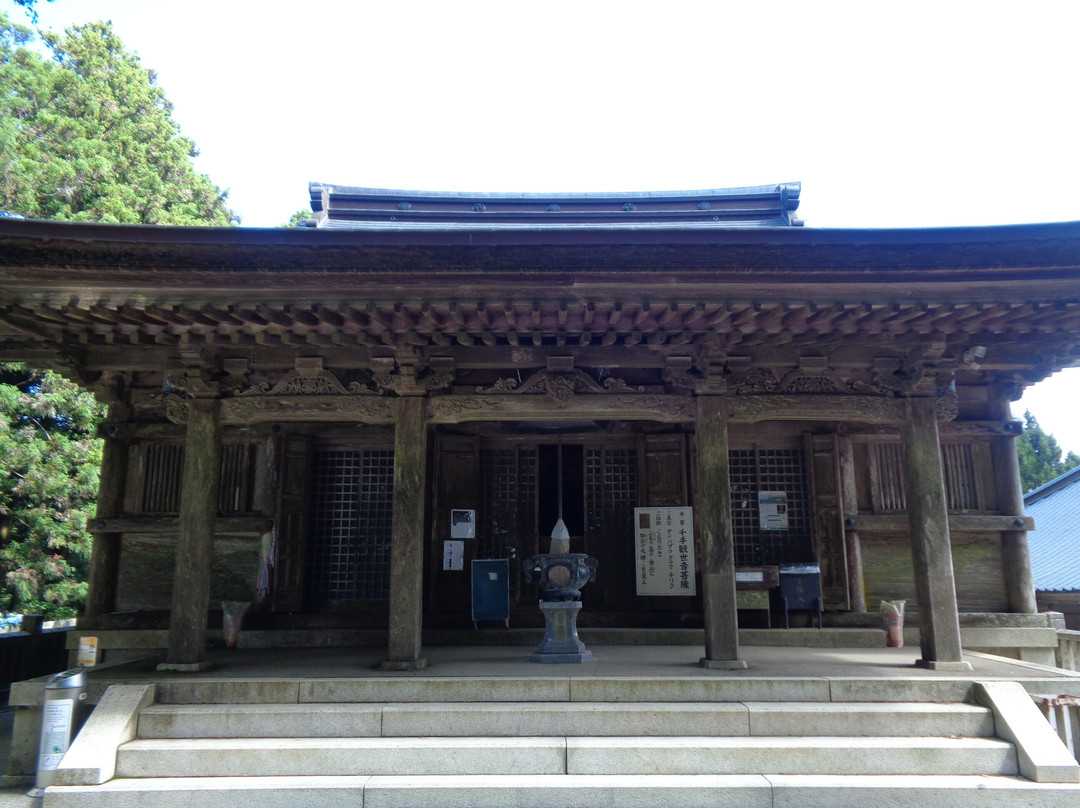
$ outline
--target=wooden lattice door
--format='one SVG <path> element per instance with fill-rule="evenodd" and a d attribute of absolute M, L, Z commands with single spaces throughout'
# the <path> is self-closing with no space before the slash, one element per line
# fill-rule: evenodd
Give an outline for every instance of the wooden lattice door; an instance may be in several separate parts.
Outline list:
<path fill-rule="evenodd" d="M 393 448 L 320 448 L 312 453 L 309 492 L 310 496 L 305 565 L 305 601 L 314 606 L 351 605 L 388 600 L 389 595 L 390 550 L 392 527 L 393 485 Z"/>
<path fill-rule="evenodd" d="M 633 510 L 640 504 L 639 447 L 637 441 L 613 445 L 601 444 L 587 445 L 584 452 L 585 470 L 585 551 L 599 561 L 596 582 L 583 589 L 583 601 L 587 604 L 601 605 L 608 610 L 632 609 L 636 594 Z"/>

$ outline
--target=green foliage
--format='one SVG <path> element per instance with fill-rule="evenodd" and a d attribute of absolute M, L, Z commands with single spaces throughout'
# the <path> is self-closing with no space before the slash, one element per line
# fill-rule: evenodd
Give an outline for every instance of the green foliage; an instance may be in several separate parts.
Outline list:
<path fill-rule="evenodd" d="M 292 214 L 286 223 L 280 226 L 284 228 L 292 228 L 299 227 L 303 221 L 304 222 L 312 218 L 312 212 L 308 209 L 300 209 Z"/>
<path fill-rule="evenodd" d="M 73 616 L 85 598 L 92 539 L 86 528 L 93 515 L 103 445 L 94 432 L 105 412 L 91 394 L 51 371 L 32 370 L 19 365 L 0 365 L 0 454 L 4 459 L 0 474 L 0 609 L 45 614 L 53 618 Z"/>
<path fill-rule="evenodd" d="M 1019 459 L 1022 487 L 1026 493 L 1080 465 L 1080 456 L 1071 451 L 1062 460 L 1062 450 L 1053 435 L 1044 432 L 1030 411 L 1024 411 L 1024 433 L 1017 440 L 1017 448 Z"/>
<path fill-rule="evenodd" d="M 35 24 L 38 20 L 37 4 L 38 0 L 13 0 L 16 6 L 22 7 Z M 48 2 L 53 2 L 53 0 L 45 0 Z"/>
<path fill-rule="evenodd" d="M 230 225 L 237 220 L 226 204 L 226 195 L 193 167 L 191 158 L 198 154 L 192 141 L 182 135 L 171 116 L 172 106 L 156 83 L 155 73 L 143 67 L 138 57 L 126 50 L 108 22 L 95 22 L 70 28 L 62 34 L 44 32 L 41 39 L 52 58 L 45 58 L 30 46 L 34 33 L 0 14 L 0 209 L 31 217 L 83 221 L 187 225 Z"/>
<path fill-rule="evenodd" d="M 0 210 L 32 217 L 82 221 L 186 225 L 231 225 L 239 220 L 226 206 L 226 195 L 191 165 L 197 151 L 171 118 L 172 107 L 156 83 L 155 74 L 125 49 L 109 23 L 96 22 L 41 36 L 47 58 L 34 49 L 34 32 L 0 14 Z M 56 374 L 12 365 L 0 365 L 0 554 L 0 608 L 65 617 L 75 615 L 85 598 L 92 539 L 86 528 L 94 512 L 102 447 L 94 432 L 105 413 L 92 396 Z M 14 0 L 34 17 L 35 0 Z"/>

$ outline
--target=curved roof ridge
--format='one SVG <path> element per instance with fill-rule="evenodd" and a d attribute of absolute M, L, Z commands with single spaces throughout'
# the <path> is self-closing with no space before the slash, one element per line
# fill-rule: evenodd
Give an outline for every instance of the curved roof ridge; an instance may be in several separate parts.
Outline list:
<path fill-rule="evenodd" d="M 802 184 L 795 182 L 721 189 L 651 191 L 586 192 L 462 192 L 374 188 L 313 182 L 309 184 L 310 204 L 315 215 L 308 226 L 347 229 L 384 228 L 389 222 L 398 225 L 422 223 L 429 228 L 485 228 L 495 225 L 526 225 L 547 229 L 561 229 L 575 224 L 600 229 L 618 224 L 721 227 L 798 226 L 803 222 L 793 216 L 799 205 Z"/>

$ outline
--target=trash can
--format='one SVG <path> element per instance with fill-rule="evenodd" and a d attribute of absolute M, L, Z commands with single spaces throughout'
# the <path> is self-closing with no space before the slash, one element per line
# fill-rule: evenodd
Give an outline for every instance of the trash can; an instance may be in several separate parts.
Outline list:
<path fill-rule="evenodd" d="M 820 577 L 820 566 L 816 564 L 783 564 L 779 568 L 780 595 L 783 601 L 785 628 L 789 628 L 789 609 L 806 609 L 811 611 L 810 621 L 813 626 L 813 611 L 817 612 L 818 629 L 822 628 L 822 601 Z"/>
<path fill-rule="evenodd" d="M 81 715 L 81 708 L 87 696 L 85 670 L 81 667 L 68 670 L 52 676 L 46 681 L 35 785 L 27 794 L 32 797 L 41 797 L 46 787 L 54 784 L 56 770 L 69 747 Z"/>

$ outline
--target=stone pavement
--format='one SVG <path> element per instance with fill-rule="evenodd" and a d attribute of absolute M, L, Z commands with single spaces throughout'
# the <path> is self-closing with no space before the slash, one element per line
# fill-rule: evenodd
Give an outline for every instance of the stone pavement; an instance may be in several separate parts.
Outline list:
<path fill-rule="evenodd" d="M 704 670 L 698 663 L 705 649 L 692 645 L 590 645 L 595 660 L 581 664 L 546 665 L 529 662 L 532 645 L 427 646 L 423 651 L 429 666 L 419 671 L 389 672 L 378 669 L 385 654 L 382 648 L 352 647 L 209 649 L 208 660 L 213 667 L 199 674 L 156 672 L 157 657 L 122 666 L 90 669 L 90 682 L 143 682 L 179 679 L 257 679 L 404 677 L 549 677 L 564 678 L 620 676 L 670 678 L 700 677 L 855 678 L 935 679 L 1080 680 L 1080 674 L 972 652 L 964 654 L 973 670 L 960 672 L 931 671 L 914 665 L 920 654 L 918 647 L 890 648 L 854 648 L 774 646 L 742 646 L 741 657 L 749 663 L 745 670 Z"/>

